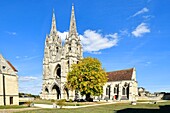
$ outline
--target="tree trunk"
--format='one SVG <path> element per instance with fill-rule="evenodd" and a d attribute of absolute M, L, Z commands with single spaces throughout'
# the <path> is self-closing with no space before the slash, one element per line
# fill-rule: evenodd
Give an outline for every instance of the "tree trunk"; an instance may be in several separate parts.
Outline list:
<path fill-rule="evenodd" d="M 86 101 L 91 102 L 93 102 L 93 100 L 94 99 L 90 98 L 90 93 L 89 93 L 87 94 L 86 95 Z"/>

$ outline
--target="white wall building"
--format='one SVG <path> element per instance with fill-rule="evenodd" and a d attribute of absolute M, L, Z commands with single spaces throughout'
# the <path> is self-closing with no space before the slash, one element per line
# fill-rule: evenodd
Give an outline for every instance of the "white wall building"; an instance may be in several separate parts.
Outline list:
<path fill-rule="evenodd" d="M 18 77 L 17 72 L 18 72 L 15 68 L 9 61 L 5 60 L 1 54 L 0 55 L 0 105 L 19 105 L 19 99 L 18 84 Z"/>
<path fill-rule="evenodd" d="M 104 99 L 108 98 L 110 100 L 126 100 L 135 101 L 137 99 L 138 95 L 138 85 L 136 79 L 136 69 L 134 68 L 129 68 L 131 69 L 120 70 L 111 72 L 107 72 L 108 76 L 108 82 L 104 85 L 103 90 L 104 90 L 103 93 L 102 98 Z"/>

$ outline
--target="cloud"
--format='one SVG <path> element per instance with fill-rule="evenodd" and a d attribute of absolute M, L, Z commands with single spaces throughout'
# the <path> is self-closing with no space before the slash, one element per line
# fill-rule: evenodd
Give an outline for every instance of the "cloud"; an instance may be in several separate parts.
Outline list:
<path fill-rule="evenodd" d="M 20 78 L 19 76 L 19 81 L 28 81 L 37 80 L 38 78 L 37 77 L 29 76 L 21 76 Z"/>
<path fill-rule="evenodd" d="M 148 12 L 149 12 L 149 9 L 145 7 L 145 8 L 142 9 L 134 14 L 132 17 L 134 17 L 141 14 Z"/>
<path fill-rule="evenodd" d="M 12 32 L 6 31 L 7 34 L 15 36 L 16 35 L 18 34 L 16 32 Z"/>
<path fill-rule="evenodd" d="M 19 60 L 26 61 L 32 60 L 38 58 L 42 56 L 40 55 L 36 55 L 38 56 L 30 56 L 32 57 L 24 56 L 16 56 L 15 58 Z"/>
<path fill-rule="evenodd" d="M 83 46 L 83 50 L 86 52 L 95 52 L 105 49 L 110 48 L 117 45 L 118 41 L 118 35 L 117 33 L 104 35 L 104 37 L 101 33 L 91 30 L 86 30 L 83 35 L 80 35 L 80 38 L 82 42 Z"/>
<path fill-rule="evenodd" d="M 18 59 L 21 57 L 19 56 L 14 57 L 17 59 Z"/>
<path fill-rule="evenodd" d="M 128 30 L 129 29 L 124 29 L 126 30 L 120 30 L 119 33 L 120 31 L 119 36 L 123 37 L 122 36 L 124 37 L 125 36 L 130 36 L 130 34 Z"/>
<path fill-rule="evenodd" d="M 68 37 L 68 31 L 62 32 L 58 31 L 59 38 L 60 36 L 63 43 L 64 42 L 66 37 L 67 35 Z"/>
<path fill-rule="evenodd" d="M 93 54 L 101 54 L 101 52 L 99 51 L 94 51 L 89 53 Z"/>
<path fill-rule="evenodd" d="M 102 31 L 89 30 L 85 30 L 87 31 L 84 31 L 83 35 L 80 34 L 79 36 L 81 40 L 81 42 L 83 46 L 83 50 L 84 52 L 88 52 L 94 54 L 101 54 L 100 50 L 101 50 L 105 49 L 110 48 L 117 45 L 118 41 L 118 33 L 103 35 L 101 34 L 103 33 L 99 33 Z M 66 36 L 67 34 L 68 36 L 68 32 L 58 32 L 58 33 L 64 43 Z"/>
<path fill-rule="evenodd" d="M 146 20 L 149 20 L 155 17 L 152 15 L 146 15 L 142 17 Z"/>
<path fill-rule="evenodd" d="M 143 34 L 151 32 L 150 31 L 150 30 L 147 25 L 146 23 L 140 23 L 142 24 L 138 25 L 134 31 L 132 31 L 132 35 L 136 37 L 141 37 Z"/>

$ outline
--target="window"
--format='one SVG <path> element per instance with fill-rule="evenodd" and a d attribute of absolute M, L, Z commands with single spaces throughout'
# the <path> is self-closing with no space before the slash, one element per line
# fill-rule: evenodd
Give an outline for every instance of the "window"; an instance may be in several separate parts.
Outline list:
<path fill-rule="evenodd" d="M 13 103 L 13 97 L 10 97 L 10 105 L 14 104 Z"/>
<path fill-rule="evenodd" d="M 58 47 L 56 47 L 56 50 L 58 54 Z"/>
<path fill-rule="evenodd" d="M 7 66 L 2 66 L 3 69 L 7 68 L 5 67 Z"/>
<path fill-rule="evenodd" d="M 117 89 L 118 88 L 114 87 L 114 93 L 117 93 Z"/>
<path fill-rule="evenodd" d="M 71 51 L 71 47 L 69 47 L 68 50 Z"/>
<path fill-rule="evenodd" d="M 106 91 L 106 95 L 110 95 L 110 86 L 107 86 Z"/>
<path fill-rule="evenodd" d="M 122 95 L 125 95 L 126 94 L 126 90 L 124 86 L 122 90 Z"/>

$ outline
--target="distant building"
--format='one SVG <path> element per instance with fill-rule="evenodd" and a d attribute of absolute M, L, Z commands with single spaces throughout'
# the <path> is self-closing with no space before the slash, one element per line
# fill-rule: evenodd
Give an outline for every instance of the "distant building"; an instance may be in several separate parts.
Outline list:
<path fill-rule="evenodd" d="M 66 78 L 70 68 L 72 64 L 76 64 L 79 60 L 83 58 L 83 52 L 81 43 L 80 39 L 77 34 L 76 23 L 75 19 L 74 6 L 72 6 L 72 10 L 70 23 L 70 27 L 68 36 L 66 36 L 64 45 L 62 45 L 61 37 L 59 37 L 57 33 L 55 17 L 54 12 L 53 13 L 51 29 L 50 34 L 46 36 L 43 64 L 43 77 L 42 92 L 39 96 L 43 99 L 70 99 L 81 98 L 79 94 L 77 92 L 68 90 L 65 86 L 67 80 Z M 106 83 L 104 87 L 103 86 L 104 91 L 102 96 L 97 98 L 112 100 L 136 100 L 138 94 L 136 76 L 136 72 L 135 68 L 131 68 L 131 69 L 122 70 L 118 71 L 110 72 L 107 73 L 109 78 L 108 82 Z"/>
<path fill-rule="evenodd" d="M 18 72 L 15 68 L 9 61 L 5 60 L 1 54 L 0 55 L 0 105 L 19 105 L 18 83 L 18 77 L 17 72 Z"/>

